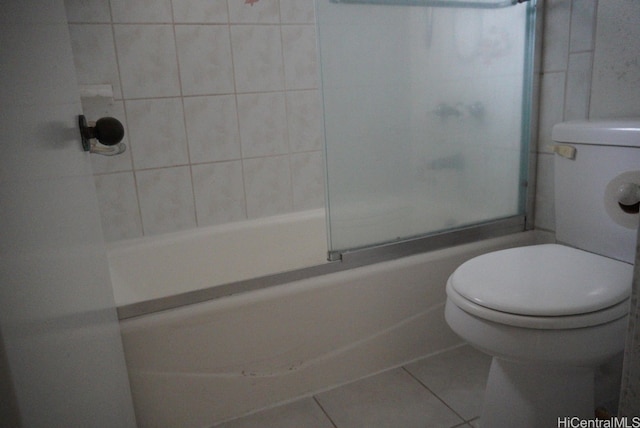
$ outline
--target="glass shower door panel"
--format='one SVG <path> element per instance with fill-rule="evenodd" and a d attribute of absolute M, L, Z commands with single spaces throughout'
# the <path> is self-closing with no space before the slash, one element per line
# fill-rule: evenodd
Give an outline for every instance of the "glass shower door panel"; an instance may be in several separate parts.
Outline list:
<path fill-rule="evenodd" d="M 334 3 L 329 0 L 317 0 L 317 12 L 325 122 L 329 245 L 332 252 L 347 250 L 415 237 L 522 214 L 524 209 L 522 170 L 524 152 L 522 131 L 527 45 L 527 6 L 521 5 L 500 9 L 459 9 Z"/>

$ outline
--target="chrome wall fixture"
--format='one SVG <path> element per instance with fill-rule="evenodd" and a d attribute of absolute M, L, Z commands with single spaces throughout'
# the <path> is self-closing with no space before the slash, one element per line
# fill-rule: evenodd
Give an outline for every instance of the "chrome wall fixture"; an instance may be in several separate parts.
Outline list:
<path fill-rule="evenodd" d="M 434 7 L 457 8 L 492 9 L 503 8 L 530 1 L 531 0 L 469 0 L 471 1 L 463 0 L 329 0 L 333 3 L 358 4 L 388 5 L 401 6 L 413 6 Z"/>
<path fill-rule="evenodd" d="M 125 134 L 123 125 L 120 121 L 112 117 L 105 117 L 101 118 L 92 124 L 88 123 L 84 115 L 78 116 L 78 123 L 80 131 L 83 149 L 92 153 L 110 156 L 121 154 L 126 150 L 126 145 L 121 142 Z"/>

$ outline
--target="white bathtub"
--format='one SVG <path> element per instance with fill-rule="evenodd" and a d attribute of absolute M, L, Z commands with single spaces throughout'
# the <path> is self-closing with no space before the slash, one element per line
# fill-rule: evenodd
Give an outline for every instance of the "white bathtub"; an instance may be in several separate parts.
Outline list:
<path fill-rule="evenodd" d="M 458 345 L 461 341 L 447 327 L 443 315 L 446 279 L 457 266 L 471 257 L 492 250 L 547 241 L 549 237 L 526 232 L 298 280 L 213 299 L 121 320 L 121 329 L 139 427 L 210 427 L 216 423 L 357 379 Z M 248 272 L 238 264 L 254 267 L 260 264 L 261 254 L 242 249 L 235 259 L 228 253 L 256 240 L 254 233 L 275 237 L 283 233 L 237 230 L 241 244 L 224 241 L 224 248 L 217 249 L 215 241 L 240 226 L 223 227 L 224 233 L 192 231 L 165 238 L 137 241 L 128 249 L 124 243 L 112 248 L 111 259 L 119 304 L 143 304 L 144 299 L 171 299 L 172 282 L 176 294 L 218 280 L 218 267 Z M 260 237 L 260 243 L 275 254 L 299 255 L 302 249 L 284 248 L 281 243 L 266 244 Z M 314 249 L 307 263 L 325 263 L 324 249 Z M 307 231 L 324 229 L 324 220 L 316 215 L 317 225 L 303 228 Z M 202 253 L 223 255 L 224 264 L 216 257 L 208 257 Z M 288 218 L 295 223 L 295 215 Z"/>
<path fill-rule="evenodd" d="M 326 230 L 324 209 L 319 209 L 184 231 L 118 242 L 110 245 L 107 251 L 116 305 L 120 308 L 120 318 L 201 300 L 197 292 L 205 290 L 215 293 L 215 288 L 222 285 L 323 264 L 327 263 Z M 214 294 L 206 297 L 218 297 Z"/>

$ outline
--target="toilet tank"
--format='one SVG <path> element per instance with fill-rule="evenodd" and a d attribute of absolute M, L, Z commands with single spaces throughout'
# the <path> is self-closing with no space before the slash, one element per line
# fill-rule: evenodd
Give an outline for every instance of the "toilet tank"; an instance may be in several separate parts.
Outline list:
<path fill-rule="evenodd" d="M 555 142 L 554 171 L 556 238 L 558 242 L 630 263 L 634 262 L 638 222 L 638 205 L 629 203 L 635 196 L 636 185 L 640 186 L 640 118 L 635 119 L 613 120 L 572 121 L 556 124 L 552 130 L 552 138 Z M 622 208 L 618 202 L 622 198 L 626 205 Z"/>

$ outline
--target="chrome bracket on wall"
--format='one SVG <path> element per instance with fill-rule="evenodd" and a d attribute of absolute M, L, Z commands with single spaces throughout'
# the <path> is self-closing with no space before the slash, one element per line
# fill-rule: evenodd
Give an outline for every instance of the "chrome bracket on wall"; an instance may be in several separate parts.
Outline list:
<path fill-rule="evenodd" d="M 463 0 L 329 0 L 333 3 L 358 4 L 385 5 L 408 6 L 438 7 L 451 8 L 464 8 L 487 9 L 494 9 L 507 7 L 530 1 L 531 0 L 505 0 L 487 1 L 477 0 L 473 1 Z"/>
<path fill-rule="evenodd" d="M 98 154 L 110 156 L 123 153 L 126 149 L 126 145 L 121 142 L 124 137 L 124 127 L 120 121 L 112 117 L 103 117 L 97 121 L 92 126 L 88 123 L 84 115 L 78 116 L 78 122 L 82 143 L 83 150 Z"/>

